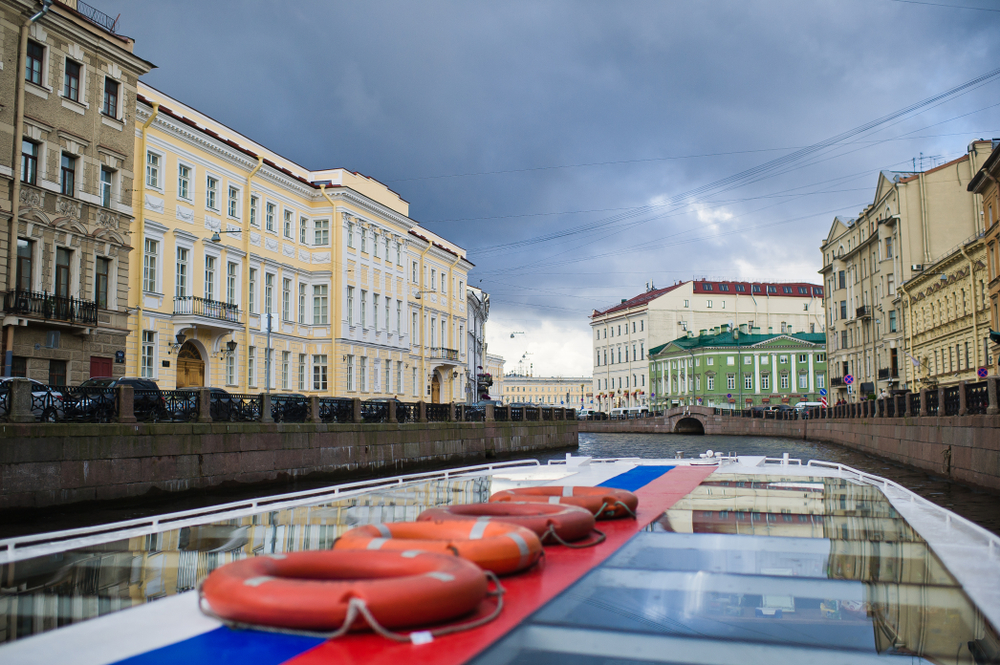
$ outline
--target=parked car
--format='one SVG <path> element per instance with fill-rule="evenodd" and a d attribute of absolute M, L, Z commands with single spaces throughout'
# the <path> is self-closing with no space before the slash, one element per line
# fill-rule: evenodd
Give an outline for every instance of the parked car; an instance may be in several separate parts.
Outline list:
<path fill-rule="evenodd" d="M 577 419 L 582 420 L 587 420 L 592 419 L 592 417 L 595 412 L 593 409 L 588 408 L 584 408 L 577 411 Z"/>
<path fill-rule="evenodd" d="M 114 389 L 121 385 L 131 385 L 134 391 L 133 409 L 136 418 L 141 421 L 152 421 L 164 419 L 167 415 L 165 402 L 162 393 L 155 382 L 149 379 L 130 377 L 93 377 L 80 384 L 80 388 L 95 388 Z M 86 420 L 107 421 L 107 401 L 80 394 L 72 403 L 66 405 L 67 417 Z"/>
<path fill-rule="evenodd" d="M 32 404 L 31 409 L 37 420 L 44 422 L 56 422 L 64 418 L 63 396 L 61 392 L 33 379 L 24 379 L 31 383 Z M 15 377 L 2 377 L 0 381 L 0 418 L 7 419 L 10 393 L 10 383 Z"/>
<path fill-rule="evenodd" d="M 276 422 L 306 422 L 309 418 L 309 398 L 302 394 L 272 394 L 271 403 L 272 418 Z"/>

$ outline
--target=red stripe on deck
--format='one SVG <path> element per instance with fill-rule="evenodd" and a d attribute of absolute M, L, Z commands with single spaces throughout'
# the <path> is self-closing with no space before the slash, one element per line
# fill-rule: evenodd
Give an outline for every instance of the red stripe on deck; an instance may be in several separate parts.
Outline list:
<path fill-rule="evenodd" d="M 598 522 L 598 528 L 607 533 L 607 540 L 599 546 L 580 550 L 557 546 L 546 547 L 546 556 L 540 565 L 523 574 L 506 577 L 501 580 L 507 590 L 503 614 L 492 622 L 480 628 L 435 639 L 432 643 L 419 646 L 397 643 L 369 633 L 349 636 L 326 642 L 288 661 L 287 665 L 423 665 L 450 665 L 464 663 L 505 635 L 526 617 L 576 581 L 619 549 L 625 542 L 700 484 L 717 467 L 677 467 L 634 492 L 640 499 L 637 520 L 625 519 Z"/>

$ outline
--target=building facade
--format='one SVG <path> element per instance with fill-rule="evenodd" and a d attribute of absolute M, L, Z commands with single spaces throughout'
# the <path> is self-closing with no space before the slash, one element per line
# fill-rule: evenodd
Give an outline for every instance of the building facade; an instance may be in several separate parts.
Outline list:
<path fill-rule="evenodd" d="M 648 349 L 664 344 L 686 333 L 720 326 L 757 328 L 767 333 L 824 332 L 823 287 L 804 283 L 773 283 L 699 280 L 678 283 L 661 289 L 649 286 L 645 292 L 605 310 L 595 310 L 591 317 L 594 369 L 592 391 L 596 397 L 595 408 L 606 412 L 612 408 L 650 405 Z"/>
<path fill-rule="evenodd" d="M 579 409 L 590 405 L 593 395 L 590 390 L 593 377 L 547 377 L 513 374 L 507 374 L 504 378 L 502 389 L 502 400 L 504 404 L 527 403 L 538 405 Z"/>
<path fill-rule="evenodd" d="M 6 266 L 0 273 L 0 290 L 3 294 L 3 375 L 27 376 L 52 385 L 76 384 L 91 376 L 121 376 L 125 371 L 129 269 L 134 246 L 132 196 L 135 122 L 133 110 L 138 78 L 153 66 L 133 53 L 133 40 L 117 33 L 114 20 L 89 7 L 82 14 L 74 0 L 55 1 L 47 7 L 25 0 L 0 0 L 0 247 Z"/>
<path fill-rule="evenodd" d="M 898 288 L 929 268 L 943 257 L 982 233 L 981 207 L 975 195 L 966 190 L 971 179 L 991 153 L 992 145 L 988 140 L 970 143 L 965 156 L 922 173 L 880 172 L 873 202 L 855 218 L 836 217 L 821 248 L 823 259 L 822 273 L 828 296 L 826 302 L 828 353 L 831 359 L 833 399 L 854 399 L 859 394 L 871 394 L 883 390 L 914 389 L 915 367 L 911 361 L 903 362 L 904 333 Z M 967 295 L 969 308 L 976 309 L 973 300 L 983 298 L 979 292 Z M 981 345 L 976 347 L 974 364 L 983 361 Z"/>
<path fill-rule="evenodd" d="M 505 359 L 501 356 L 487 353 L 485 369 L 492 379 L 492 383 L 489 387 L 488 394 L 490 400 L 501 400 L 504 393 L 504 371 Z"/>
<path fill-rule="evenodd" d="M 802 401 L 821 401 L 820 391 L 827 387 L 826 339 L 824 333 L 807 333 L 763 334 L 756 328 L 741 327 L 736 329 L 723 325 L 713 329 L 679 338 L 650 350 L 650 364 L 651 408 L 658 411 L 678 406 L 695 405 L 740 409 L 763 405 L 792 404 Z"/>
<path fill-rule="evenodd" d="M 377 181 L 343 169 L 310 171 L 173 98 L 141 83 L 135 109 L 137 122 L 133 148 L 142 170 L 134 188 L 135 225 L 133 266 L 128 293 L 130 309 L 127 371 L 156 380 L 162 388 L 203 385 L 221 387 L 234 392 L 278 391 L 368 398 L 392 396 L 437 402 L 464 401 L 467 369 L 467 272 L 472 266 L 462 249 L 421 227 L 408 216 L 408 203 Z"/>
<path fill-rule="evenodd" d="M 991 331 L 1000 331 L 1000 313 L 998 313 L 998 301 L 1000 301 L 1000 238 L 1000 183 L 1000 154 L 997 150 L 1000 139 L 992 139 L 991 144 L 993 152 L 983 164 L 967 187 L 968 191 L 979 196 L 981 202 L 980 215 L 983 221 L 988 269 L 989 310 L 988 315 Z M 987 352 L 991 359 L 996 359 L 1000 364 L 1000 335 L 992 335 Z M 1000 373 L 1000 368 L 991 368 L 991 373 Z"/>
<path fill-rule="evenodd" d="M 902 349 L 908 384 L 914 390 L 952 385 L 964 380 L 978 381 L 977 371 L 980 366 L 989 366 L 988 350 L 985 346 L 990 327 L 986 244 L 982 238 L 975 238 L 924 269 L 899 289 L 895 305 L 903 311 L 904 334 Z"/>
<path fill-rule="evenodd" d="M 464 400 L 469 404 L 482 399 L 489 399 L 489 392 L 496 375 L 490 373 L 486 356 L 486 338 L 485 327 L 489 314 L 489 295 L 477 287 L 467 287 L 467 324 L 468 328 L 466 380 Z"/>

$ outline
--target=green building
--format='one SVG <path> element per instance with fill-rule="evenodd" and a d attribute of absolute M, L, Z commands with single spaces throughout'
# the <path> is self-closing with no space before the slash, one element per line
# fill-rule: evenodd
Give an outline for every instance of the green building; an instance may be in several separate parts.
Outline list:
<path fill-rule="evenodd" d="M 747 329 L 745 325 L 737 329 L 723 325 L 713 329 L 679 338 L 649 350 L 650 405 L 652 409 L 659 410 L 684 405 L 715 406 L 725 408 L 746 408 L 759 405 L 794 404 L 800 401 L 821 401 L 820 391 L 828 388 L 825 333 L 759 334 L 759 328 Z"/>

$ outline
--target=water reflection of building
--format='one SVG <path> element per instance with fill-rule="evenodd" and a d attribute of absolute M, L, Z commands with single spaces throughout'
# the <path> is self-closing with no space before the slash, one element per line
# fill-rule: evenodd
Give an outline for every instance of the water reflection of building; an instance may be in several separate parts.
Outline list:
<path fill-rule="evenodd" d="M 261 554 L 292 551 L 329 549 L 343 532 L 358 525 L 415 519 L 424 509 L 442 504 L 483 502 L 489 498 L 491 482 L 489 476 L 458 480 L 434 481 L 312 505 L 264 512 L 209 524 L 181 528 L 0 566 L 0 643 L 109 613 L 195 588 L 212 570 L 231 561 Z"/>

